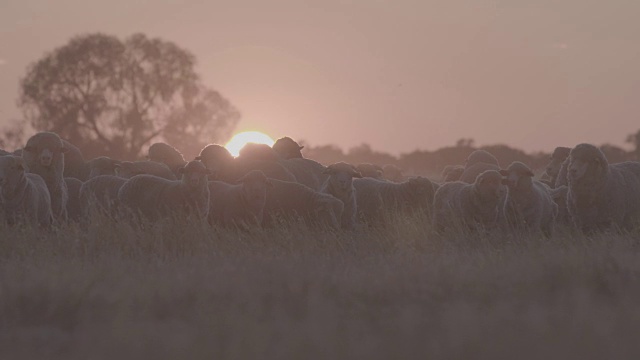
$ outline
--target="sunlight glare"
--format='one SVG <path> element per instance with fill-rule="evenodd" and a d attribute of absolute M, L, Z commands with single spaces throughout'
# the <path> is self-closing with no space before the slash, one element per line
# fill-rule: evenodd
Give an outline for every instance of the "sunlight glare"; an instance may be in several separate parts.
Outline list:
<path fill-rule="evenodd" d="M 243 146 L 248 143 L 266 144 L 272 147 L 275 141 L 272 138 L 265 134 L 257 131 L 248 131 L 234 135 L 230 141 L 224 146 L 235 158 L 239 153 Z"/>

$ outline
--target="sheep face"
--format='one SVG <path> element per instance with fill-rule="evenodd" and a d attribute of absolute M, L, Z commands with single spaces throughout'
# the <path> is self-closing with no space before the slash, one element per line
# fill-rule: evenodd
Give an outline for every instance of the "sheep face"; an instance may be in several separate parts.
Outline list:
<path fill-rule="evenodd" d="M 500 170 L 500 174 L 505 177 L 502 180 L 502 184 L 506 185 L 511 190 L 531 188 L 534 174 L 525 164 L 518 162 L 514 162 L 505 170 Z"/>
<path fill-rule="evenodd" d="M 58 134 L 43 132 L 45 133 L 38 133 L 30 138 L 23 150 L 23 157 L 28 158 L 31 160 L 30 164 L 34 165 L 36 164 L 44 168 L 48 168 L 57 166 L 60 163 L 64 164 L 64 154 L 69 150 L 64 145 Z"/>
<path fill-rule="evenodd" d="M 25 167 L 21 158 L 13 156 L 2 156 L 0 159 L 0 188 L 2 192 L 9 191 L 13 191 L 17 185 L 24 176 L 25 171 Z"/>
<path fill-rule="evenodd" d="M 322 172 L 329 175 L 329 182 L 330 188 L 340 194 L 350 194 L 353 188 L 353 178 L 362 178 L 362 176 L 352 165 L 342 162 L 334 164 L 332 164 Z"/>
<path fill-rule="evenodd" d="M 491 204 L 497 204 L 499 200 L 504 194 L 504 190 L 502 186 L 502 175 L 498 171 L 492 170 L 487 170 L 479 175 L 476 179 L 474 186 L 477 195 L 484 203 Z"/>
<path fill-rule="evenodd" d="M 557 147 L 552 154 L 550 158 L 550 161 L 545 170 L 547 175 L 552 178 L 556 178 L 559 173 L 563 163 L 569 155 L 571 149 L 564 147 Z"/>
<path fill-rule="evenodd" d="M 568 177 L 572 183 L 582 182 L 585 179 L 600 179 L 606 174 L 608 167 L 608 163 L 603 153 L 599 149 L 592 145 L 586 144 L 580 144 L 571 151 L 570 160 L 568 170 Z"/>
<path fill-rule="evenodd" d="M 192 161 L 183 167 L 179 169 L 179 172 L 182 176 L 182 182 L 187 185 L 187 187 L 194 189 L 195 188 L 200 188 L 203 186 L 207 186 L 208 180 L 208 176 L 211 172 L 199 161 Z"/>
<path fill-rule="evenodd" d="M 238 183 L 242 184 L 242 198 L 249 204 L 254 207 L 258 207 L 263 206 L 266 201 L 267 191 L 273 186 L 270 180 L 259 170 L 253 170 L 238 180 Z"/>
<path fill-rule="evenodd" d="M 447 165 L 443 170 L 442 175 L 443 181 L 446 182 L 458 181 L 464 172 L 464 167 L 460 165 Z"/>

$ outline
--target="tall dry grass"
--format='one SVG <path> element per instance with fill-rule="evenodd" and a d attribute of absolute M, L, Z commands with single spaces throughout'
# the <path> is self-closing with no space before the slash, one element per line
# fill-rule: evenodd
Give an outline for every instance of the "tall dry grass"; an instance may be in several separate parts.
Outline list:
<path fill-rule="evenodd" d="M 386 229 L 366 229 L 356 232 L 321 231 L 295 225 L 261 231 L 237 231 L 189 225 L 178 220 L 142 229 L 96 216 L 86 230 L 73 225 L 48 233 L 21 227 L 0 229 L 0 359 L 437 359 L 640 359 L 640 268 L 639 233 L 584 236 L 561 230 L 552 240 L 530 236 L 475 236 L 459 233 L 443 237 L 430 234 L 429 226 L 413 218 L 398 219 Z"/>

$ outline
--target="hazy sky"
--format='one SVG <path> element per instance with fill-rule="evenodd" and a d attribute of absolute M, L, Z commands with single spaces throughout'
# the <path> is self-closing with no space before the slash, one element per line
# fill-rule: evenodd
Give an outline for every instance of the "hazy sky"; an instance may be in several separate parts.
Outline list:
<path fill-rule="evenodd" d="M 560 0 L 415 0 L 268 0 L 198 1 L 152 0 L 0 0 L 0 122 L 21 115 L 15 106 L 19 79 L 29 64 L 79 33 L 99 31 L 123 37 L 139 31 L 175 42 L 197 55 L 199 72 L 206 83 L 220 91 L 244 113 L 237 130 L 261 130 L 275 138 L 287 135 L 315 145 L 333 143 L 346 148 L 367 142 L 375 148 L 396 153 L 451 145 L 461 137 L 475 138 L 477 144 L 507 143 L 527 150 L 549 150 L 558 145 L 571 146 L 581 142 L 622 144 L 626 135 L 640 129 L 640 1 Z"/>

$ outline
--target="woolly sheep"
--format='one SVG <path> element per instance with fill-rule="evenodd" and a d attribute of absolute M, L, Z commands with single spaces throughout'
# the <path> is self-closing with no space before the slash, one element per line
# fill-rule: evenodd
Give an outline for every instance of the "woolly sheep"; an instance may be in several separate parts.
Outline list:
<path fill-rule="evenodd" d="M 466 167 L 464 171 L 460 177 L 459 181 L 470 184 L 475 182 L 478 175 L 486 171 L 490 170 L 499 171 L 500 167 L 494 164 L 491 164 L 480 162 Z"/>
<path fill-rule="evenodd" d="M 265 215 L 264 219 L 265 225 L 271 225 L 279 220 L 283 220 L 300 219 L 310 226 L 328 226 L 335 229 L 340 229 L 341 225 L 341 219 L 344 209 L 344 205 L 341 201 L 330 195 L 313 190 L 306 186 L 295 182 L 289 182 L 271 179 L 272 186 L 267 193 L 267 197 L 265 207 Z"/>
<path fill-rule="evenodd" d="M 7 223 L 14 224 L 20 221 L 25 221 L 34 226 L 39 225 L 45 227 L 51 225 L 52 220 L 51 203 L 49 193 L 45 182 L 39 175 L 26 172 L 26 167 L 22 158 L 10 155 L 0 157 L 0 204 L 2 208 L 2 215 Z"/>
<path fill-rule="evenodd" d="M 65 178 L 75 178 L 83 181 L 86 180 L 87 172 L 86 165 L 83 154 L 80 149 L 68 141 L 63 139 L 62 141 L 65 149 L 67 149 L 64 156 L 65 160 L 64 169 L 63 173 Z"/>
<path fill-rule="evenodd" d="M 68 216 L 68 220 L 72 221 L 76 221 L 80 220 L 82 213 L 82 208 L 80 200 L 80 189 L 83 184 L 83 182 L 76 178 L 68 177 L 64 179 L 67 186 L 68 192 L 68 201 L 66 207 L 67 212 Z"/>
<path fill-rule="evenodd" d="M 240 159 L 246 160 L 278 162 L 281 158 L 277 152 L 268 145 L 264 144 L 251 143 L 247 143 L 240 149 L 238 157 Z"/>
<path fill-rule="evenodd" d="M 116 176 L 116 170 L 120 165 L 122 161 L 111 159 L 110 157 L 102 156 L 101 157 L 97 157 L 91 160 L 87 164 L 89 175 L 88 173 L 87 180 L 103 175 L 109 175 Z"/>
<path fill-rule="evenodd" d="M 178 175 L 178 171 L 187 163 L 184 158 L 182 154 L 176 149 L 170 145 L 162 142 L 158 142 L 151 145 L 148 150 L 148 160 L 165 164 L 168 168 L 172 170 L 177 177 Z"/>
<path fill-rule="evenodd" d="M 253 170 L 238 180 L 238 184 L 234 185 L 218 181 L 209 182 L 210 199 L 209 222 L 225 225 L 247 225 L 262 226 L 264 210 L 268 188 L 271 186 L 271 182 L 260 170 Z"/>
<path fill-rule="evenodd" d="M 571 148 L 565 147 L 556 147 L 550 157 L 550 161 L 545 170 L 545 174 L 549 177 L 548 181 L 551 187 L 556 187 L 556 183 L 558 179 L 562 165 L 568 157 L 571 150 Z M 566 169 L 565 171 L 565 177 L 566 175 Z"/>
<path fill-rule="evenodd" d="M 118 192 L 127 179 L 121 177 L 110 175 L 102 175 L 91 178 L 81 185 L 79 197 L 81 205 L 82 213 L 86 215 L 95 210 L 103 212 L 112 216 L 116 216 L 118 211 Z"/>
<path fill-rule="evenodd" d="M 446 165 L 442 172 L 442 181 L 444 182 L 448 182 L 459 181 L 465 169 L 464 166 L 460 165 Z"/>
<path fill-rule="evenodd" d="M 353 165 L 342 162 L 338 162 L 328 166 L 324 172 L 330 176 L 321 187 L 321 192 L 331 195 L 343 202 L 344 206 L 344 210 L 341 219 L 341 226 L 346 229 L 351 229 L 355 226 L 357 213 L 356 192 L 353 183 L 353 178 L 363 178 Z"/>
<path fill-rule="evenodd" d="M 298 143 L 289 137 L 284 137 L 277 140 L 276 141 L 273 146 L 273 150 L 277 152 L 282 159 L 286 159 L 303 158 L 301 151 L 304 147 L 299 145 Z"/>
<path fill-rule="evenodd" d="M 382 179 L 383 177 L 383 168 L 378 165 L 366 163 L 361 163 L 356 166 L 356 170 L 362 175 L 363 178 L 369 177 L 367 178 Z"/>
<path fill-rule="evenodd" d="M 223 147 L 219 145 L 211 144 L 205 147 L 195 159 L 202 161 L 207 168 L 212 172 L 212 179 L 233 183 L 252 170 L 260 170 L 269 178 L 287 181 L 296 181 L 296 177 L 275 159 L 271 156 L 273 154 L 270 149 L 266 151 L 264 147 L 249 147 L 249 153 L 245 153 L 246 157 L 233 158 L 229 152 Z M 260 157 L 265 156 L 271 160 L 256 160 L 254 156 Z"/>
<path fill-rule="evenodd" d="M 499 163 L 496 157 L 492 154 L 485 150 L 478 149 L 472 152 L 467 158 L 465 162 L 465 168 L 467 168 L 474 165 L 474 164 L 481 163 L 491 164 L 495 165 L 499 167 Z"/>
<path fill-rule="evenodd" d="M 175 175 L 165 164 L 153 161 L 134 161 L 136 162 L 123 161 L 116 168 L 116 175 L 125 178 L 131 178 L 137 175 L 152 175 L 169 180 L 177 180 Z"/>
<path fill-rule="evenodd" d="M 63 172 L 65 167 L 65 153 L 68 151 L 63 142 L 57 134 L 49 132 L 40 132 L 29 138 L 23 150 L 22 156 L 24 160 L 24 164 L 29 172 L 40 175 L 46 183 L 50 194 L 52 214 L 56 221 L 66 221 L 67 217 L 66 207 L 68 199 L 68 192 L 66 183 L 64 180 Z"/>
<path fill-rule="evenodd" d="M 434 190 L 433 183 L 428 179 L 421 177 L 415 177 L 401 183 L 396 183 L 370 178 L 354 178 L 353 183 L 356 193 L 357 207 L 359 216 L 366 222 L 372 224 L 376 222 L 383 222 L 386 212 L 413 212 L 417 211 L 430 212 L 434 197 Z"/>
<path fill-rule="evenodd" d="M 485 229 L 492 229 L 500 224 L 502 212 L 500 208 L 503 203 L 500 199 L 503 197 L 502 176 L 498 171 L 488 170 L 479 175 L 473 185 L 458 181 L 442 184 L 435 194 L 434 205 L 433 228 L 440 232 L 462 225 L 472 230 Z"/>
<path fill-rule="evenodd" d="M 601 150 L 590 144 L 580 144 L 571 150 L 569 158 L 568 175 L 569 186 L 567 198 L 568 209 L 571 217 L 576 227 L 586 232 L 615 228 L 630 229 L 640 218 L 640 162 L 625 162 L 610 165 Z"/>
<path fill-rule="evenodd" d="M 393 164 L 387 164 L 383 166 L 383 178 L 389 181 L 399 183 L 405 180 L 405 178 L 403 174 L 402 175 L 402 170 L 397 166 Z"/>
<path fill-rule="evenodd" d="M 313 160 L 304 158 L 293 158 L 280 161 L 280 164 L 295 177 L 295 180 L 299 183 L 307 186 L 314 190 L 319 191 L 324 183 L 327 179 L 329 175 L 324 174 L 325 166 Z"/>
<path fill-rule="evenodd" d="M 504 212 L 509 224 L 516 228 L 535 232 L 541 231 L 548 236 L 552 234 L 556 217 L 558 212 L 558 207 L 553 200 L 549 192 L 550 188 L 540 182 L 533 179 L 534 173 L 528 166 L 521 162 L 516 161 L 510 164 L 506 170 L 499 171 L 504 177 L 503 184 L 507 186 L 507 191 Z"/>
<path fill-rule="evenodd" d="M 118 200 L 120 205 L 146 218 L 153 220 L 176 213 L 184 211 L 190 214 L 194 212 L 201 219 L 206 219 L 209 211 L 209 190 L 207 177 L 210 173 L 200 161 L 191 161 L 180 170 L 182 180 L 169 180 L 153 175 L 136 175 L 126 181 L 121 187 L 118 193 Z"/>

